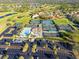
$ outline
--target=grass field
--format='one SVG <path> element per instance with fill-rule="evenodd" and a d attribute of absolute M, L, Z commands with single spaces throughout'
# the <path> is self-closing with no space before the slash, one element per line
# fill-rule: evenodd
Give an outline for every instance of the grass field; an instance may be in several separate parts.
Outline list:
<path fill-rule="evenodd" d="M 14 15 L 3 17 L 5 18 L 0 18 L 0 35 L 7 27 L 8 29 L 7 23 L 11 24 L 10 25 L 10 26 L 14 26 L 16 22 L 17 23 L 21 23 L 21 25 L 24 25 L 28 23 L 31 18 L 30 17 L 26 17 L 28 16 L 27 13 L 18 13 L 16 14 L 12 14 Z M 3 12 L 1 13 L 0 14 L 2 16 L 8 14 L 12 13 L 10 12 L 4 12 L 6 13 Z"/>
<path fill-rule="evenodd" d="M 63 25 L 72 24 L 74 23 L 70 22 L 67 18 L 61 18 L 59 19 L 55 19 L 54 22 L 58 25 Z"/>
<path fill-rule="evenodd" d="M 11 12 L 0 12 L 0 16 L 2 16 L 6 14 L 13 13 Z"/>

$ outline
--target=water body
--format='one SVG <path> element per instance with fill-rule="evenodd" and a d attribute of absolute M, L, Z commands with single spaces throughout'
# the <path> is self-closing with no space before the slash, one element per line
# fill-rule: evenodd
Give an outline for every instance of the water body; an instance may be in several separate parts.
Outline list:
<path fill-rule="evenodd" d="M 15 13 L 8 13 L 10 14 L 6 14 L 2 16 L 0 16 L 0 18 L 2 18 L 13 15 L 13 14 L 17 14 Z"/>

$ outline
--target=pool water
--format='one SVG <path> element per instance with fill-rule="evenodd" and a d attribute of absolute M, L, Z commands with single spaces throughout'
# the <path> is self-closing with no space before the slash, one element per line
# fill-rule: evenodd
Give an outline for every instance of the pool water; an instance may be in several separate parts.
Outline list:
<path fill-rule="evenodd" d="M 25 37 L 31 33 L 31 27 L 27 27 L 23 29 L 21 33 L 21 36 Z"/>

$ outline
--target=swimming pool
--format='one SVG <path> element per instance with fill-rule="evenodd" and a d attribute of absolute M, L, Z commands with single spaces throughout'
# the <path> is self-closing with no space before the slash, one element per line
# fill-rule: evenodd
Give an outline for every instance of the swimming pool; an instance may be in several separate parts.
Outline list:
<path fill-rule="evenodd" d="M 26 27 L 21 31 L 20 35 L 21 37 L 25 37 L 31 33 L 31 27 Z"/>

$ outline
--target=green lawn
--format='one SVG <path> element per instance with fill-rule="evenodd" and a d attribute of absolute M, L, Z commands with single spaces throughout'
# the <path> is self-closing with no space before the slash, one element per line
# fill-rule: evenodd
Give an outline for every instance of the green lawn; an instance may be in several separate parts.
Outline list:
<path fill-rule="evenodd" d="M 74 23 L 70 22 L 67 18 L 62 18 L 60 19 L 55 19 L 54 22 L 58 25 L 63 25 L 72 24 Z"/>
<path fill-rule="evenodd" d="M 10 26 L 14 26 L 15 23 L 19 23 L 27 24 L 31 18 L 26 14 L 28 13 L 18 13 L 16 14 L 2 18 L 0 20 L 0 33 L 2 33 L 8 26 L 5 24 L 10 23 L 11 25 Z M 10 12 L 5 12 L 5 14 L 8 14 L 12 12 Z M 24 17 L 21 18 L 17 18 L 21 16 L 22 16 Z M 3 14 L 4 14 L 4 13 L 3 12 Z M 21 24 L 21 25 L 22 25 L 23 24 Z"/>
<path fill-rule="evenodd" d="M 0 12 L 0 16 L 3 16 L 7 14 L 11 13 L 13 12 Z"/>

